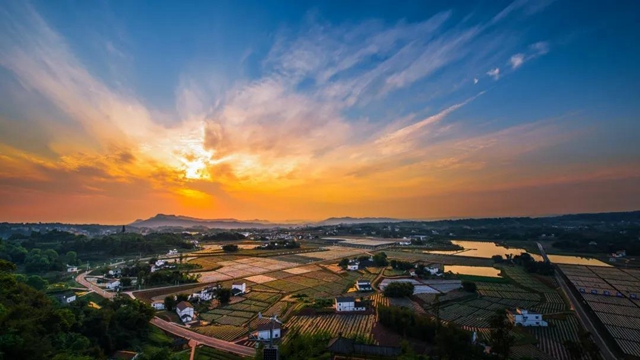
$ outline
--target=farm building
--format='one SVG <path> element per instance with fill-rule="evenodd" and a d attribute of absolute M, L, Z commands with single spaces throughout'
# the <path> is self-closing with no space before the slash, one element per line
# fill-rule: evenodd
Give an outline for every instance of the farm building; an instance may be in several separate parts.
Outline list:
<path fill-rule="evenodd" d="M 273 331 L 273 339 L 277 339 L 281 337 L 281 332 L 282 328 L 281 324 L 276 322 L 272 323 L 265 323 L 258 325 L 255 334 L 256 338 L 262 340 L 271 340 L 271 331 Z"/>
<path fill-rule="evenodd" d="M 532 313 L 524 309 L 516 308 L 516 311 L 508 311 L 508 315 L 510 320 L 516 325 L 525 326 L 541 326 L 545 327 L 548 326 L 548 323 L 542 319 L 542 315 L 538 313 Z"/>
<path fill-rule="evenodd" d="M 359 291 L 373 291 L 370 281 L 366 280 L 358 280 L 356 284 L 356 289 Z"/>
<path fill-rule="evenodd" d="M 120 286 L 120 281 L 118 280 L 112 280 L 106 285 L 107 289 L 111 290 L 115 290 L 119 288 Z"/>
<path fill-rule="evenodd" d="M 336 297 L 334 302 L 335 306 L 337 312 L 343 312 L 362 311 L 366 311 L 366 307 L 359 301 L 356 301 L 354 297 Z"/>
<path fill-rule="evenodd" d="M 194 313 L 194 309 L 192 305 L 188 302 L 184 301 L 179 302 L 176 307 L 176 312 L 182 321 L 182 322 L 186 323 L 192 321 L 195 317 Z"/>
<path fill-rule="evenodd" d="M 78 271 L 78 267 L 76 266 L 67 265 L 67 272 L 76 272 Z"/>
<path fill-rule="evenodd" d="M 236 296 L 243 294 L 246 292 L 246 283 L 233 283 L 231 289 L 233 295 Z"/>
<path fill-rule="evenodd" d="M 75 294 L 73 293 L 66 293 L 62 294 L 58 294 L 53 296 L 62 304 L 68 304 L 75 301 L 77 298 Z"/>
<path fill-rule="evenodd" d="M 355 271 L 359 269 L 359 262 L 355 260 L 350 260 L 347 266 L 347 269 L 350 271 Z"/>
<path fill-rule="evenodd" d="M 164 310 L 165 308 L 164 302 L 159 300 L 158 301 L 154 301 L 151 305 L 155 310 Z"/>

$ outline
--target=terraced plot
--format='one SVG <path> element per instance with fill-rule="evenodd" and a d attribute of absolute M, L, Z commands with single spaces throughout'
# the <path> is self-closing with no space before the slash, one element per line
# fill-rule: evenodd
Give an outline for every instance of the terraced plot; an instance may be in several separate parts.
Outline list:
<path fill-rule="evenodd" d="M 227 341 L 232 341 L 246 334 L 248 329 L 245 327 L 225 325 L 207 325 L 209 326 L 198 327 L 194 328 L 195 331 L 201 334 Z"/>
<path fill-rule="evenodd" d="M 531 327 L 526 329 L 534 335 L 538 341 L 537 347 L 546 354 L 553 356 L 553 358 L 561 360 L 570 359 L 570 357 L 563 343 L 567 340 L 577 341 L 579 340 L 578 335 L 580 326 L 575 316 L 567 316 L 566 320 L 548 319 L 549 325 L 548 327 Z"/>
<path fill-rule="evenodd" d="M 640 303 L 631 296 L 640 296 L 640 280 L 636 276 L 638 271 L 609 267 L 605 268 L 601 267 L 562 265 L 561 270 L 595 313 L 597 317 L 605 326 L 620 348 L 625 354 L 640 357 Z"/>
<path fill-rule="evenodd" d="M 291 329 L 296 329 L 302 333 L 309 334 L 314 334 L 323 332 L 327 332 L 334 337 L 341 333 L 344 336 L 350 336 L 356 334 L 366 336 L 371 336 L 371 331 L 376 321 L 376 315 L 353 315 L 355 314 L 345 315 L 331 314 L 329 315 L 305 316 L 294 316 L 287 322 L 287 326 Z"/>

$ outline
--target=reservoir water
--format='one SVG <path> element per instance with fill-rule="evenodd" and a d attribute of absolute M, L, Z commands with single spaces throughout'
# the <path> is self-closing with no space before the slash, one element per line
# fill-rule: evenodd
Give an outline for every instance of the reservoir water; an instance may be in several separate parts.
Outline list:
<path fill-rule="evenodd" d="M 500 255 L 505 257 L 509 254 L 515 256 L 527 251 L 525 249 L 516 247 L 507 247 L 491 242 L 472 241 L 460 240 L 452 240 L 453 244 L 463 247 L 463 250 L 447 251 L 425 251 L 425 253 L 475 257 L 486 258 L 490 258 L 494 255 Z M 612 266 L 597 259 L 563 255 L 555 255 L 547 254 L 552 263 L 565 264 L 570 264 L 596 266 Z M 542 261 L 542 256 L 535 254 L 529 254 L 537 261 Z"/>

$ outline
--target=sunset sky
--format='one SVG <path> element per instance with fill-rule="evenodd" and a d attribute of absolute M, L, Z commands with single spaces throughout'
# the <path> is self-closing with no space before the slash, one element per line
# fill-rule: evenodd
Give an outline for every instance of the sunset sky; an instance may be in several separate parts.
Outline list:
<path fill-rule="evenodd" d="M 163 213 L 208 218 L 287 220 L 317 220 L 333 216 L 379 216 L 415 219 L 525 215 L 640 210 L 640 1 L 488 1 L 484 3 L 449 1 L 316 2 L 246 1 L 167 2 L 161 1 L 0 1 L 0 221 L 47 221 L 118 224 Z"/>

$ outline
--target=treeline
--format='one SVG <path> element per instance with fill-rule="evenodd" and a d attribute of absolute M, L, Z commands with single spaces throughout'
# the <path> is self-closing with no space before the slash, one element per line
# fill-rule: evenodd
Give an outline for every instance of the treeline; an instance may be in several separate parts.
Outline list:
<path fill-rule="evenodd" d="M 162 285 L 196 283 L 201 275 L 197 274 L 191 274 L 178 270 L 170 269 L 151 272 L 151 265 L 142 263 L 138 263 L 134 265 L 121 268 L 121 277 L 133 277 L 137 278 L 137 283 L 146 286 L 153 286 Z M 123 278 L 121 282 L 123 286 L 128 286 L 131 284 L 130 280 Z M 102 269 L 102 272 L 107 273 L 109 269 L 107 268 Z"/>
<path fill-rule="evenodd" d="M 408 297 L 414 294 L 414 284 L 409 282 L 392 282 L 386 286 L 383 293 L 385 297 Z"/>
<path fill-rule="evenodd" d="M 619 233 L 620 238 L 612 240 L 611 238 L 597 241 L 579 238 L 562 239 L 554 242 L 552 246 L 561 250 L 583 253 L 605 253 L 609 254 L 614 253 L 620 250 L 625 250 L 628 256 L 636 256 L 640 255 L 640 243 L 634 235 L 622 236 Z"/>
<path fill-rule="evenodd" d="M 484 348 L 471 343 L 471 333 L 462 329 L 453 323 L 441 324 L 437 321 L 426 316 L 417 314 L 417 313 L 405 307 L 385 306 L 378 306 L 378 315 L 380 323 L 389 329 L 405 337 L 421 340 L 435 345 L 434 354 L 445 359 L 486 359 L 491 358 L 484 353 Z"/>
<path fill-rule="evenodd" d="M 496 255 L 492 256 L 492 260 L 496 263 L 511 262 L 515 264 L 523 266 L 525 270 L 530 273 L 536 273 L 541 275 L 550 276 L 554 276 L 555 270 L 551 264 L 547 262 L 541 261 L 535 261 L 532 256 L 528 253 L 524 252 L 519 255 L 509 256 L 505 259 L 500 255 Z"/>
<path fill-rule="evenodd" d="M 13 359 L 70 359 L 74 360 L 105 359 L 107 355 L 121 349 L 128 349 L 136 346 L 147 337 L 154 311 L 151 307 L 141 302 L 126 298 L 117 298 L 113 301 L 102 301 L 100 309 L 87 306 L 87 301 L 80 298 L 66 307 L 61 305 L 41 292 L 17 280 L 16 275 L 10 273 L 16 269 L 12 263 L 0 260 L 0 358 Z"/>
<path fill-rule="evenodd" d="M 218 232 L 220 233 L 207 234 L 202 237 L 202 240 L 216 241 L 231 240 L 243 240 L 247 238 L 243 235 L 243 234 L 235 232 Z"/>
<path fill-rule="evenodd" d="M 73 266 L 77 263 L 70 263 L 68 259 L 61 259 L 62 262 L 55 264 L 57 257 L 53 254 L 93 254 L 98 253 L 113 256 L 139 253 L 148 254 L 161 252 L 171 248 L 192 249 L 195 245 L 184 240 L 180 234 L 170 233 L 155 233 L 144 235 L 131 233 L 117 234 L 89 239 L 82 235 L 76 235 L 66 232 L 54 230 L 46 233 L 33 232 L 30 236 L 18 235 L 13 235 L 8 240 L 0 242 L 0 258 L 19 264 L 35 263 L 31 267 L 31 271 L 61 270 L 65 262 Z M 32 261 L 28 260 L 30 253 Z"/>
<path fill-rule="evenodd" d="M 526 272 L 532 273 L 536 273 L 541 275 L 552 276 L 554 275 L 555 271 L 554 267 L 548 262 L 540 261 L 536 261 L 532 258 L 530 254 L 526 253 L 522 253 L 521 255 L 517 255 L 513 257 L 513 262 L 524 267 Z"/>
<path fill-rule="evenodd" d="M 78 265 L 80 261 L 75 251 L 67 251 L 65 255 L 60 255 L 55 249 L 46 249 L 44 250 L 37 248 L 28 249 L 12 241 L 0 241 L 0 259 L 15 263 L 20 265 L 25 264 L 25 272 L 32 273 L 51 271 L 62 271 L 66 270 L 66 265 Z"/>

